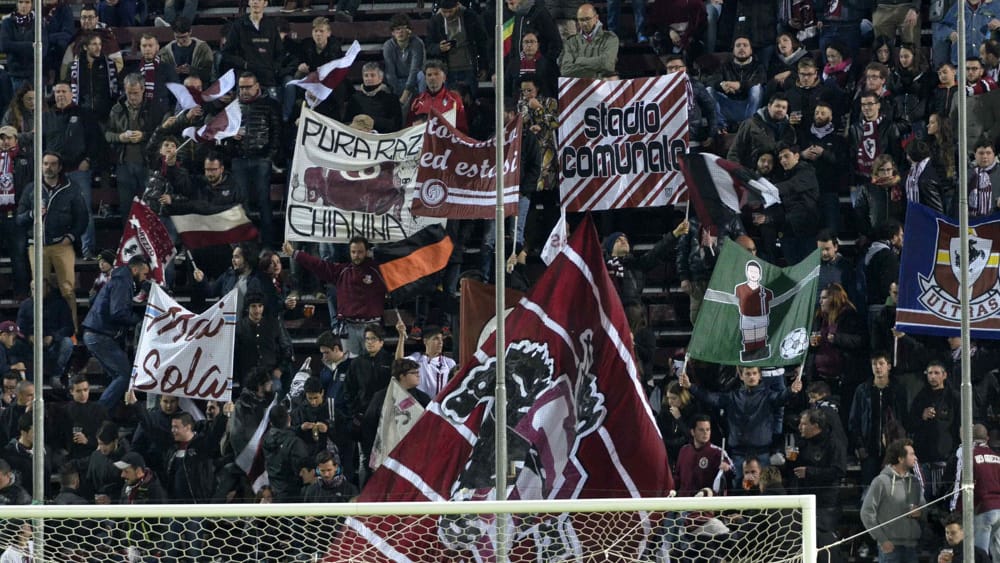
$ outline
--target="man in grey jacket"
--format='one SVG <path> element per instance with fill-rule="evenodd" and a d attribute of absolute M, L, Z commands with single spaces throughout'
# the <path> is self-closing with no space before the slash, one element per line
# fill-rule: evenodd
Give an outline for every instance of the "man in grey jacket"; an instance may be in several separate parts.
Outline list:
<path fill-rule="evenodd" d="M 891 461 L 873 481 L 863 501 L 860 516 L 869 533 L 877 542 L 881 561 L 904 563 L 918 561 L 917 546 L 921 535 L 920 518 L 921 512 L 918 508 L 922 499 L 922 488 L 913 470 L 916 463 L 916 456 L 910 439 L 900 439 L 889 444 L 886 451 L 886 460 Z M 886 524 L 891 520 L 904 515 L 908 516 Z"/>
<path fill-rule="evenodd" d="M 617 76 L 616 67 L 620 39 L 612 32 L 604 29 L 592 4 L 582 4 L 577 12 L 577 19 L 580 29 L 578 33 L 566 40 L 558 61 L 562 76 L 580 78 L 611 78 Z"/>

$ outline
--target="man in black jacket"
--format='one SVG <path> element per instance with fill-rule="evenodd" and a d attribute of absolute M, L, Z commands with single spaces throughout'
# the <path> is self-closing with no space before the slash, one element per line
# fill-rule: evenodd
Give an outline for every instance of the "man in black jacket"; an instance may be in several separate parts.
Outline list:
<path fill-rule="evenodd" d="M 885 306 L 886 300 L 890 293 L 890 286 L 898 281 L 900 261 L 900 254 L 903 244 L 903 226 L 895 220 L 890 220 L 877 226 L 875 240 L 866 251 L 864 258 L 864 267 L 868 305 L 871 319 L 872 308 L 880 310 Z"/>
<path fill-rule="evenodd" d="M 262 448 L 267 473 L 275 502 L 295 502 L 299 500 L 302 485 L 298 470 L 308 458 L 308 450 L 305 444 L 290 427 L 291 417 L 286 407 L 280 404 L 272 408 L 268 416 L 270 427 L 262 442 Z"/>
<path fill-rule="evenodd" d="M 750 39 L 744 36 L 736 38 L 733 45 L 733 58 L 720 66 L 719 71 L 708 79 L 709 91 L 718 103 L 720 127 L 734 133 L 741 123 L 753 115 L 761 105 L 764 93 L 763 86 L 766 81 L 765 65 L 754 58 Z"/>
<path fill-rule="evenodd" d="M 221 50 L 222 58 L 222 67 L 220 73 L 230 68 L 234 69 L 238 74 L 242 71 L 249 71 L 259 79 L 262 87 L 270 91 L 267 93 L 277 98 L 278 71 L 279 62 L 282 58 L 284 50 L 275 18 L 264 16 L 264 9 L 267 5 L 267 0 L 249 0 L 249 12 L 232 23 Z"/>
<path fill-rule="evenodd" d="M 11 467 L 3 458 L 0 458 L 0 505 L 26 505 L 32 502 L 31 495 L 18 483 Z"/>
<path fill-rule="evenodd" d="M 438 12 L 431 17 L 426 42 L 426 57 L 444 60 L 448 66 L 447 81 L 446 86 L 452 90 L 458 82 L 467 83 L 475 99 L 479 81 L 487 79 L 490 63 L 490 50 L 491 44 L 481 19 L 475 12 L 463 6 L 456 0 L 441 0 L 438 4 Z"/>
<path fill-rule="evenodd" d="M 614 232 L 604 238 L 603 245 L 608 271 L 624 306 L 641 303 L 643 290 L 645 285 L 645 273 L 660 264 L 666 261 L 676 245 L 677 240 L 689 231 L 690 224 L 685 219 L 672 232 L 668 233 L 648 251 L 639 258 L 632 254 L 629 240 L 623 232 Z"/>
<path fill-rule="evenodd" d="M 820 98 L 814 105 L 812 124 L 799 136 L 799 147 L 803 147 L 800 156 L 815 167 L 820 189 L 820 197 L 819 206 L 823 226 L 835 233 L 840 231 L 840 209 L 839 194 L 847 185 L 847 177 L 842 172 L 847 153 L 846 142 L 842 135 L 836 133 L 834 122 L 834 106 L 829 102 Z"/>
<path fill-rule="evenodd" d="M 358 114 L 364 114 L 372 117 L 374 121 L 374 131 L 378 133 L 390 133 L 398 131 L 401 127 L 403 118 L 398 96 L 394 95 L 384 80 L 384 72 L 377 62 L 366 62 L 362 68 L 362 88 L 353 92 L 347 105 L 344 122 L 349 124 Z"/>
<path fill-rule="evenodd" d="M 90 401 L 90 385 L 85 374 L 78 374 L 71 379 L 70 386 L 71 401 L 65 404 L 58 414 L 58 425 L 46 434 L 53 436 L 51 443 L 60 450 L 64 450 L 68 462 L 87 459 L 96 447 L 98 431 L 108 417 L 106 409 L 99 403 Z"/>
<path fill-rule="evenodd" d="M 257 77 L 253 72 L 242 72 L 238 80 L 240 107 L 242 115 L 241 127 L 237 135 L 226 142 L 232 158 L 232 170 L 235 183 L 247 189 L 252 206 L 260 215 L 259 221 L 261 245 L 265 249 L 274 247 L 275 239 L 270 192 L 271 171 L 279 155 L 281 143 L 281 126 L 280 109 L 276 101 L 264 95 Z"/>
<path fill-rule="evenodd" d="M 817 512 L 817 529 L 827 540 L 819 539 L 820 546 L 831 542 L 840 518 L 839 488 L 837 485 L 846 473 L 846 445 L 831 431 L 827 413 L 819 409 L 810 409 L 801 414 L 798 427 L 801 440 L 799 457 L 790 463 L 794 477 L 797 481 L 800 494 L 816 494 Z"/>
<path fill-rule="evenodd" d="M 690 145 L 695 151 L 703 150 L 711 145 L 719 128 L 716 110 L 717 105 L 711 94 L 701 82 L 692 78 L 688 74 L 688 79 L 693 97 L 689 96 L 687 100 L 689 125 L 691 138 Z M 668 73 L 678 72 L 687 73 L 687 68 L 682 55 L 678 54 L 669 54 L 663 60 Z"/>
<path fill-rule="evenodd" d="M 852 185 L 860 185 L 868 182 L 873 172 L 872 166 L 875 158 L 882 154 L 889 154 L 897 165 L 901 166 L 903 155 L 899 130 L 890 117 L 883 112 L 883 99 L 876 91 L 866 91 L 860 95 L 860 119 L 852 123 L 849 130 L 848 143 L 849 150 L 848 155 L 852 172 Z"/>
<path fill-rule="evenodd" d="M 212 419 L 196 423 L 191 414 L 183 412 L 173 414 L 171 421 L 171 431 L 173 442 L 166 454 L 166 485 L 172 501 L 190 504 L 210 502 L 215 488 L 215 461 L 220 455 L 220 442 L 228 421 L 228 416 L 221 414 Z"/>
<path fill-rule="evenodd" d="M 76 257 L 74 247 L 85 232 L 90 214 L 79 188 L 63 174 L 63 161 L 59 154 L 47 150 L 42 160 L 43 175 L 42 187 L 44 235 L 43 244 L 43 261 L 41 265 L 34 264 L 33 231 L 29 231 L 29 261 L 33 270 L 41 266 L 43 277 L 53 270 L 58 281 L 60 293 L 68 304 L 73 317 L 74 331 L 78 325 L 75 290 L 76 286 L 75 265 Z M 27 185 L 19 203 L 17 221 L 22 228 L 29 229 L 34 220 L 33 197 L 35 187 L 33 183 Z"/>
<path fill-rule="evenodd" d="M 794 145 L 779 147 L 778 158 L 787 178 L 777 184 L 781 197 L 784 220 L 782 243 L 782 249 L 788 265 L 796 264 L 815 250 L 815 237 L 818 227 L 815 217 L 818 213 L 819 189 L 814 169 L 811 164 L 801 161 L 798 147 Z"/>
<path fill-rule="evenodd" d="M 266 369 L 271 373 L 276 391 L 287 391 L 290 380 L 281 385 L 283 376 L 290 375 L 290 363 L 293 357 L 292 344 L 287 332 L 280 325 L 280 320 L 273 315 L 265 315 L 264 306 L 266 298 L 262 293 L 256 292 L 246 295 L 247 313 L 238 321 L 236 329 L 235 358 L 235 376 L 241 379 L 257 367 Z"/>
<path fill-rule="evenodd" d="M 364 336 L 365 354 L 353 359 L 348 369 L 345 393 L 352 420 L 352 433 L 355 441 L 361 438 L 364 414 L 374 395 L 387 387 L 391 378 L 393 355 L 389 350 L 384 349 L 384 342 L 381 327 L 375 324 L 365 325 Z M 363 450 L 358 465 L 361 468 L 367 467 L 368 451 Z"/>
<path fill-rule="evenodd" d="M 946 385 L 948 374 L 946 366 L 941 361 L 931 360 L 925 369 L 926 385 L 914 398 L 909 407 L 906 429 L 915 441 L 913 445 L 918 457 L 924 478 L 924 494 L 926 499 L 932 500 L 942 493 L 945 485 L 952 482 L 954 468 L 950 463 L 956 450 L 960 444 L 959 433 L 961 414 L 961 402 L 957 392 Z"/>

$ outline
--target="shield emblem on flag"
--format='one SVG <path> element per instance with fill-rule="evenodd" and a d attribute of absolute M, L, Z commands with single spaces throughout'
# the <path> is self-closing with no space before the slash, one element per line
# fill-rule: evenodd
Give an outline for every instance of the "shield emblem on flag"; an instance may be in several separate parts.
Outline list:
<path fill-rule="evenodd" d="M 992 240 L 973 236 L 969 236 L 969 275 L 968 282 L 973 285 L 983 273 L 989 261 Z M 949 252 L 952 271 L 957 281 L 961 277 L 960 266 L 960 261 L 961 239 L 956 237 L 950 240 Z"/>

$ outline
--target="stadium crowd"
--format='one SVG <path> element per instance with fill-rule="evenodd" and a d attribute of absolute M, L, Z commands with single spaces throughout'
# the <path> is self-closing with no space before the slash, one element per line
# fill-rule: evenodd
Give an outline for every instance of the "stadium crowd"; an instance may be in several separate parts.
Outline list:
<path fill-rule="evenodd" d="M 527 135 L 522 158 L 522 227 L 506 246 L 510 279 L 529 286 L 523 262 L 534 261 L 558 214 L 558 76 L 600 79 L 687 72 L 691 150 L 717 153 L 776 183 L 783 203 L 768 209 L 752 201 L 714 237 L 693 217 L 665 233 L 652 250 L 636 254 L 621 221 L 605 220 L 607 266 L 628 313 L 638 358 L 682 495 L 797 491 L 817 494 L 821 532 L 833 542 L 845 508 L 860 505 L 865 528 L 909 512 L 911 519 L 871 531 L 881 561 L 915 561 L 919 551 L 960 558 L 947 502 L 913 510 L 952 491 L 959 443 L 959 340 L 906 335 L 893 329 L 907 201 L 955 216 L 961 190 L 967 190 L 970 216 L 987 216 L 1000 208 L 1000 175 L 995 144 L 1000 136 L 1000 15 L 989 1 L 831 0 L 632 0 L 633 27 L 626 26 L 619 0 L 596 6 L 576 0 L 505 0 L 505 60 L 492 57 L 493 13 L 485 6 L 438 0 L 421 38 L 406 13 L 392 15 L 380 59 L 363 63 L 361 84 L 342 83 L 316 110 L 361 130 L 389 133 L 424 119 L 430 109 L 454 110 L 457 128 L 480 140 L 493 135 L 493 106 L 479 86 L 502 72 L 508 117 L 521 114 Z M 7 57 L 0 81 L 0 243 L 13 271 L 9 290 L 20 304 L 16 318 L 0 323 L 0 503 L 28 503 L 33 452 L 31 358 L 33 244 L 33 102 L 43 95 L 43 196 L 44 344 L 48 386 L 70 397 L 46 408 L 46 497 L 57 503 L 110 503 L 244 501 L 348 502 L 363 483 L 386 388 L 392 378 L 426 405 L 453 375 L 450 315 L 418 309 L 418 327 L 396 324 L 396 352 L 385 349 L 386 291 L 365 238 L 342 245 L 283 243 L 270 186 L 285 179 L 304 90 L 286 84 L 344 54 L 330 23 L 362 16 L 358 1 L 340 0 L 324 14 L 308 1 L 285 0 L 282 17 L 314 13 L 310 37 L 299 40 L 265 0 L 250 0 L 245 13 L 226 24 L 218 49 L 192 33 L 198 0 L 107 0 L 97 5 L 46 1 L 44 15 L 18 0 L 15 11 L 0 22 L 0 49 Z M 193 308 L 239 288 L 233 403 L 184 404 L 171 395 L 138 397 L 128 390 L 133 342 L 150 266 L 141 256 L 114 268 L 117 251 L 98 248 L 94 218 L 109 215 L 126 219 L 132 198 L 143 198 L 170 228 L 170 216 L 243 204 L 259 228 L 260 240 L 200 250 L 184 284 L 168 266 L 165 287 L 189 292 Z M 821 249 L 820 290 L 805 371 L 723 367 L 690 361 L 685 372 L 653 373 L 657 342 L 642 300 L 648 271 L 666 264 L 689 301 L 694 324 L 722 244 L 736 244 L 774 264 L 792 264 Z M 987 453 L 999 427 L 998 346 L 981 340 L 972 347 L 977 453 Z M 976 546 L 1000 559 L 1000 458 L 977 456 Z M 294 348 L 284 321 L 303 317 L 311 298 L 329 301 L 329 328 L 314 343 L 322 365 L 296 389 Z M 454 298 L 460 270 L 478 267 L 489 280 L 495 243 L 484 236 L 480 263 L 460 265 L 465 247 L 474 243 L 478 223 L 450 221 L 457 248 L 453 263 L 423 297 Z M 235 460 L 266 411 L 271 426 L 262 444 L 271 487 L 255 494 Z M 216 146 L 184 141 L 183 130 L 203 125 L 236 98 L 243 117 L 238 134 Z M 178 113 L 167 82 L 202 91 L 232 68 L 238 77 L 235 89 L 217 101 Z M 32 89 L 34 18 L 44 17 L 44 93 Z M 175 40 L 161 46 L 153 33 L 139 32 L 133 46 L 119 45 L 114 28 L 150 25 L 171 27 Z M 967 83 L 956 84 L 956 10 L 966 13 Z M 956 150 L 956 94 L 968 97 L 969 155 Z M 652 50 L 657 67 L 621 69 L 619 51 Z M 91 374 L 78 373 L 83 349 L 101 364 L 99 401 L 90 398 Z M 839 485 L 852 464 L 859 464 L 864 497 L 844 499 Z M 78 288 L 78 266 L 96 261 L 101 271 L 92 288 Z M 117 206 L 94 206 L 96 186 L 117 186 Z M 90 305 L 78 311 L 77 294 L 89 289 Z M 969 186 L 956 185 L 961 166 L 969 169 Z M 424 348 L 405 357 L 405 341 Z M 274 394 L 288 399 L 267 412 Z"/>

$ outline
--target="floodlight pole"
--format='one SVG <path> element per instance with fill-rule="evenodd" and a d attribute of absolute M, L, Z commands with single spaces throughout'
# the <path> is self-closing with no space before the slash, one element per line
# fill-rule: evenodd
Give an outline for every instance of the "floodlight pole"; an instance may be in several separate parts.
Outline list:
<path fill-rule="evenodd" d="M 32 407 L 33 417 L 33 492 L 33 504 L 43 504 L 45 480 L 44 469 L 44 437 L 43 338 L 43 295 L 45 291 L 43 269 L 44 234 L 43 230 L 42 195 L 43 186 L 42 165 L 44 83 L 43 56 L 43 0 L 34 0 L 34 36 L 33 85 L 35 94 L 33 112 L 33 151 L 34 155 L 33 182 L 33 280 L 34 284 L 33 299 L 33 374 L 35 393 Z M 43 519 L 34 519 L 33 524 L 33 561 L 45 561 Z"/>

